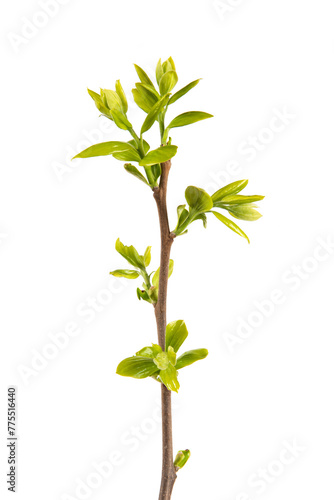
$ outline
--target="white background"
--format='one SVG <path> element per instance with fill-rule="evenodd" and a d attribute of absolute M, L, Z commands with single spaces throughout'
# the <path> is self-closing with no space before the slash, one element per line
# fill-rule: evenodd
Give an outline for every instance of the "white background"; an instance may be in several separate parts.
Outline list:
<path fill-rule="evenodd" d="M 259 222 L 239 222 L 250 238 L 251 245 L 211 217 L 205 231 L 199 222 L 192 225 L 188 235 L 177 239 L 172 250 L 175 266 L 169 289 L 168 320 L 185 319 L 190 333 L 184 349 L 208 347 L 210 357 L 180 372 L 181 390 L 174 396 L 174 450 L 190 448 L 193 456 L 176 481 L 173 499 L 253 500 L 261 496 L 265 500 L 331 498 L 334 493 L 333 478 L 333 273 L 334 269 L 333 190 L 333 6 L 331 1 L 250 0 L 215 3 L 211 1 L 63 1 L 52 17 L 45 16 L 38 0 L 18 0 L 1 6 L 2 105 L 0 209 L 1 399 L 1 497 L 12 498 L 6 490 L 6 391 L 9 383 L 18 386 L 18 499 L 157 499 L 160 480 L 161 437 L 157 414 L 160 388 L 153 380 L 138 381 L 115 376 L 117 362 L 157 339 L 151 305 L 136 300 L 136 282 L 110 279 L 109 271 L 124 265 L 114 246 L 117 237 L 143 251 L 147 245 L 153 245 L 152 269 L 158 266 L 159 244 L 156 208 L 149 189 L 125 172 L 121 163 L 109 157 L 69 163 L 68 158 L 91 142 L 131 138 L 119 130 L 100 131 L 104 123 L 85 89 L 112 88 L 119 77 L 128 95 L 138 78 L 131 63 L 138 63 L 152 76 L 158 58 L 174 57 L 179 77 L 178 88 L 201 76 L 201 83 L 168 111 L 170 118 L 183 111 L 201 110 L 215 114 L 215 118 L 172 132 L 173 141 L 180 147 L 171 171 L 168 200 L 173 228 L 177 205 L 183 202 L 187 184 L 213 191 L 233 180 L 250 179 L 245 193 L 267 195 L 260 208 L 264 216 Z M 51 342 L 50 335 L 65 331 L 72 322 L 81 330 L 41 370 L 28 371 Z M 110 477 L 99 480 L 94 465 L 111 459 L 116 463 Z M 278 132 L 267 131 L 277 111 L 290 115 Z M 131 106 L 128 114 L 137 131 L 145 114 Z M 246 153 L 246 143 L 257 136 L 261 150 Z M 85 316 L 90 298 L 96 298 L 99 311 Z M 158 130 L 146 135 L 153 148 L 159 145 Z M 286 442 L 297 445 L 296 457 L 284 452 Z M 85 492 L 76 487 L 95 480 L 94 488 Z M 262 466 L 268 479 L 257 482 Z M 258 310 L 265 303 L 268 317 Z M 140 437 L 128 438 L 140 428 Z M 238 171 L 230 170 L 232 160 Z"/>

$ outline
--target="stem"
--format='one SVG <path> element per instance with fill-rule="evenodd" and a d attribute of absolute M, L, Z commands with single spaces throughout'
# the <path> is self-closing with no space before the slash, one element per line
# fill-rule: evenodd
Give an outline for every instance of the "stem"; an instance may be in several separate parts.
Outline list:
<path fill-rule="evenodd" d="M 160 270 L 158 300 L 155 306 L 155 313 L 159 345 L 165 351 L 165 336 L 167 320 L 166 317 L 168 274 L 171 248 L 175 235 L 170 232 L 166 200 L 168 176 L 171 166 L 171 161 L 161 163 L 161 175 L 159 187 L 154 188 L 153 192 L 157 206 L 159 218 L 161 239 Z M 170 500 L 173 488 L 176 478 L 176 474 L 173 462 L 172 421 L 172 415 L 171 392 L 161 382 L 162 420 L 162 442 L 163 446 L 162 455 L 162 474 L 159 500 Z"/>

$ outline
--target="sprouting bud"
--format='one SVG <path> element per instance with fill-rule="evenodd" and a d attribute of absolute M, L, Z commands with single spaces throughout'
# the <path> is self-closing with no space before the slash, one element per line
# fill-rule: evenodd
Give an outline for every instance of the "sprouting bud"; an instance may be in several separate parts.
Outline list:
<path fill-rule="evenodd" d="M 186 449 L 187 450 L 182 450 L 178 452 L 174 461 L 174 467 L 178 470 L 184 467 L 191 455 L 190 450 Z"/>

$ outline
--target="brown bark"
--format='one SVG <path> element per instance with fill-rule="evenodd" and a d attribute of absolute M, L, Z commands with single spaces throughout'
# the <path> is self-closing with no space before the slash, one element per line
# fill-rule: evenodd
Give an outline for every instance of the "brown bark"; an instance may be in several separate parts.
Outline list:
<path fill-rule="evenodd" d="M 160 270 L 158 300 L 155 306 L 155 313 L 159 345 L 165 351 L 165 336 L 167 320 L 166 318 L 167 298 L 168 276 L 171 247 L 175 236 L 170 232 L 166 200 L 168 176 L 171 166 L 171 161 L 169 160 L 161 164 L 161 174 L 159 187 L 154 189 L 154 197 L 157 205 L 159 218 L 161 239 Z M 176 474 L 173 462 L 172 420 L 172 415 L 171 392 L 161 383 L 162 421 L 162 474 L 159 500 L 170 500 L 173 488 L 176 478 Z"/>

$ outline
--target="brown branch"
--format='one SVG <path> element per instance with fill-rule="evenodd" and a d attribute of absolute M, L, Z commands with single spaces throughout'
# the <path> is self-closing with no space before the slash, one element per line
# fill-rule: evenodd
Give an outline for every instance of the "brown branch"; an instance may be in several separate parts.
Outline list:
<path fill-rule="evenodd" d="M 159 345 L 165 351 L 165 336 L 167 321 L 166 316 L 169 263 L 172 244 L 175 236 L 170 232 L 166 198 L 168 177 L 171 166 L 171 161 L 161 163 L 161 175 L 159 187 L 154 189 L 154 196 L 157 206 L 160 226 L 161 242 L 160 268 L 159 283 L 158 300 L 155 306 L 155 313 Z M 162 474 L 159 500 L 170 500 L 174 484 L 177 476 L 175 470 L 173 462 L 172 419 L 171 392 L 161 383 L 162 419 Z"/>

